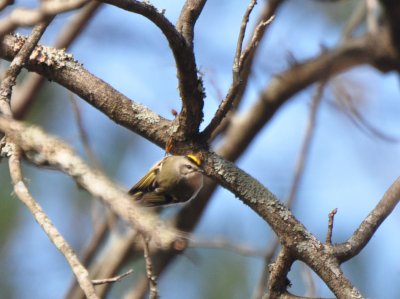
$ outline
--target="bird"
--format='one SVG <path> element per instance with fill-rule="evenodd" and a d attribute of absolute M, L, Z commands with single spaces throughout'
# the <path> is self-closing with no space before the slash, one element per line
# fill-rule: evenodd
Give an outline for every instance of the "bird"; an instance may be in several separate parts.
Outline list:
<path fill-rule="evenodd" d="M 134 201 L 145 207 L 154 207 L 187 202 L 196 197 L 203 186 L 203 175 L 204 171 L 200 168 L 201 160 L 196 156 L 192 154 L 185 155 L 187 156 L 171 155 L 165 157 L 154 165 L 129 191 Z"/>

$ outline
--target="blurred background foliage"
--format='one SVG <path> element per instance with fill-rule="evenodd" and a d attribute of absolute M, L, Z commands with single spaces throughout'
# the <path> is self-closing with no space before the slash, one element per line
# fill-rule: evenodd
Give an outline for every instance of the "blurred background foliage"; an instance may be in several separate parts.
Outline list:
<path fill-rule="evenodd" d="M 318 113 L 314 139 L 293 209 L 294 214 L 321 240 L 325 239 L 328 212 L 338 207 L 332 241 L 341 242 L 347 239 L 378 201 L 399 173 L 400 154 L 400 118 L 399 85 L 397 74 L 382 74 L 367 66 L 361 66 L 336 77 L 326 89 Z M 163 116 L 172 119 L 171 109 L 180 110 L 174 62 L 167 44 L 159 30 L 144 18 L 109 6 L 103 6 L 69 51 L 90 71 L 135 101 L 142 103 Z M 6 159 L 0 165 L 0 298 L 63 298 L 72 280 L 71 272 L 65 260 L 49 241 L 27 210 L 13 195 Z M 260 49 L 248 90 L 239 111 L 245 111 L 257 100 L 257 96 L 273 77 L 291 66 L 291 62 L 314 57 L 326 48 L 337 45 L 346 22 L 359 1 L 306 1 L 288 0 L 282 5 Z M 223 249 L 191 248 L 176 260 L 159 280 L 161 298 L 250 298 L 263 268 L 263 257 L 247 257 Z M 314 87 L 310 87 L 298 94 L 284 105 L 256 138 L 237 163 L 283 200 L 287 197 L 309 116 L 309 109 Z M 195 45 L 197 62 L 204 79 L 207 94 L 203 126 L 209 121 L 230 84 L 232 63 L 240 22 L 249 1 L 225 1 L 208 1 L 196 26 Z M 116 182 L 127 189 L 142 176 L 152 164 L 163 156 L 163 150 L 112 122 L 81 99 L 77 98 L 80 113 L 93 150 L 104 171 Z M 92 220 L 94 201 L 68 177 L 53 170 L 41 169 L 24 164 L 24 173 L 31 192 L 76 251 L 81 252 L 93 231 Z M 400 258 L 398 251 L 400 240 L 397 236 L 400 224 L 398 208 L 383 224 L 362 253 L 344 265 L 344 272 L 368 298 L 400 298 Z M 249 246 L 257 250 L 265 250 L 273 239 L 272 231 L 258 216 L 226 190 L 218 189 L 194 234 L 201 240 L 223 240 Z M 69 92 L 55 83 L 47 82 L 25 119 L 68 142 L 85 158 Z M 340 90 L 351 97 L 367 122 L 396 141 L 387 142 L 347 115 L 340 101 L 342 93 L 333 91 Z M 293 292 L 302 296 L 310 287 L 304 264 L 296 263 L 290 277 Z M 51 45 L 64 25 L 74 14 L 68 13 L 57 17 L 42 40 L 42 44 Z M 114 287 L 108 298 L 119 298 L 126 287 L 130 286 L 144 267 L 143 262 L 133 263 L 134 273 Z M 176 21 L 184 1 L 159 1 L 150 1 L 157 7 L 166 9 L 166 15 L 172 22 Z M 318 296 L 333 296 L 313 273 Z M 260 0 L 249 22 L 249 28 L 253 27 L 263 4 Z M 15 4 L 32 6 L 32 2 L 25 0 Z M 1 14 L 9 13 L 11 7 Z"/>

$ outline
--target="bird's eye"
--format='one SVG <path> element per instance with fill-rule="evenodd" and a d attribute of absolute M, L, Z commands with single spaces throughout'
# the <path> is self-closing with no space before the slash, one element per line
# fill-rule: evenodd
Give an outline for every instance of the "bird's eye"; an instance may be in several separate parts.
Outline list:
<path fill-rule="evenodd" d="M 192 169 L 194 168 L 190 165 L 186 165 L 187 169 L 191 170 Z"/>

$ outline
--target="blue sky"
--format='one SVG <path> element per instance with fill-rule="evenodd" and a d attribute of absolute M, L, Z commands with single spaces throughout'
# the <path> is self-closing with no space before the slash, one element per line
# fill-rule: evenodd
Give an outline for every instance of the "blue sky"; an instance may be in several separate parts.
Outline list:
<path fill-rule="evenodd" d="M 335 104 L 339 100 L 332 94 L 330 85 L 326 90 L 317 118 L 317 125 L 308 161 L 293 210 L 294 214 L 321 240 L 325 239 L 328 212 L 338 207 L 334 229 L 333 242 L 341 242 L 348 238 L 378 201 L 398 175 L 400 142 L 388 143 L 358 128 Z M 132 99 L 144 104 L 165 117 L 171 118 L 170 109 L 180 109 L 174 63 L 168 45 L 158 29 L 142 17 L 110 7 L 104 7 L 70 50 L 87 69 Z M 288 58 L 290 53 L 299 61 L 318 55 L 322 48 L 336 46 L 351 7 L 350 4 L 331 3 L 323 5 L 315 1 L 287 1 L 273 23 L 261 48 L 252 78 L 240 112 L 246 111 L 257 99 L 257 95 L 266 85 L 272 77 L 290 66 Z M 61 298 L 70 283 L 71 275 L 66 263 L 23 207 L 19 207 L 15 228 L 8 236 L 6 243 L 0 247 L 6 266 L 1 269 L 11 275 L 10 283 L 14 290 L 14 298 Z M 256 138 L 248 150 L 238 161 L 238 165 L 259 180 L 280 198 L 285 199 L 289 190 L 309 115 L 310 102 L 315 89 L 311 87 L 297 95 L 282 107 Z M 231 81 L 231 68 L 238 30 L 247 1 L 208 1 L 196 27 L 195 45 L 198 67 L 204 75 L 206 93 L 204 125 L 210 120 L 219 103 L 218 92 L 225 93 Z M 80 108 L 94 150 L 109 176 L 127 189 L 156 161 L 163 156 L 163 151 L 151 143 L 116 125 L 79 99 Z M 39 170 L 27 165 L 26 174 L 33 193 L 60 230 L 77 250 L 81 249 L 90 234 L 90 203 L 87 196 L 67 177 L 54 171 Z M 360 256 L 345 265 L 345 272 L 368 298 L 395 298 L 399 291 L 396 287 L 400 274 L 399 239 L 395 237 L 400 224 L 399 212 L 397 208 L 378 231 Z M 367 66 L 360 66 L 335 78 L 335 83 L 348 91 L 357 102 L 365 119 L 382 132 L 400 140 L 398 115 L 400 111 L 398 78 L 395 73 L 382 74 Z M 198 238 L 223 238 L 263 249 L 272 239 L 271 231 L 261 219 L 226 190 L 219 189 L 196 231 Z M 46 117 L 32 117 L 36 122 L 52 133 L 75 145 L 78 151 L 82 151 L 67 91 L 51 83 L 51 89 L 41 96 L 35 109 L 46 110 Z M 199 279 L 196 269 L 207 270 L 206 258 L 201 258 L 198 267 L 182 260 L 175 272 L 161 279 L 160 286 L 164 298 L 173 298 L 182 275 L 194 280 Z M 236 261 L 243 267 L 250 295 L 261 271 L 262 259 L 235 257 L 228 262 Z M 155 6 L 166 8 L 166 15 L 172 22 L 176 21 L 183 1 L 151 1 Z M 44 43 L 50 44 L 70 15 L 59 16 L 44 38 Z M 191 282 L 184 298 L 201 298 L 206 294 L 194 291 L 201 286 L 201 282 Z M 318 296 L 331 296 L 330 292 L 321 284 L 317 286 Z M 260 0 L 248 25 L 251 29 L 262 4 Z M 304 288 L 300 279 L 292 289 L 301 292 Z M 5 162 L 0 165 L 1 174 L 6 171 Z M 71 204 L 78 197 L 80 202 Z M 199 249 L 199 255 L 207 255 Z M 15 200 L 12 196 L 5 201 Z M 44 99 L 50 95 L 52 100 Z"/>

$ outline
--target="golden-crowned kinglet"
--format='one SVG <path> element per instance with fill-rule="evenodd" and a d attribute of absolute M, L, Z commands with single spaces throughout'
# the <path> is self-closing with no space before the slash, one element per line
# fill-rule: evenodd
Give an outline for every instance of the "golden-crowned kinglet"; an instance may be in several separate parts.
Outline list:
<path fill-rule="evenodd" d="M 186 156 L 168 156 L 163 159 L 154 165 L 144 177 L 131 188 L 129 192 L 135 201 L 142 205 L 150 207 L 176 203 L 186 202 L 194 198 L 203 186 L 203 170 L 199 167 L 201 163 L 199 158 L 191 154 Z"/>

